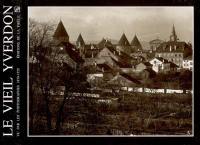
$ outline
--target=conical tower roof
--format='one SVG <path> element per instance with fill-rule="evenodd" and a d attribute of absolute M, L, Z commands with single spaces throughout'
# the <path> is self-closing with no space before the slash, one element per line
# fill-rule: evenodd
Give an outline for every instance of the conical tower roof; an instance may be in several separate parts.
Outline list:
<path fill-rule="evenodd" d="M 77 39 L 76 44 L 78 46 L 84 46 L 85 44 L 84 40 L 83 39 L 81 34 L 80 33 Z"/>
<path fill-rule="evenodd" d="M 123 33 L 118 43 L 120 46 L 130 46 L 130 44 L 127 38 L 124 33 Z"/>
<path fill-rule="evenodd" d="M 61 38 L 69 38 L 69 36 L 61 20 L 60 21 L 54 33 L 53 37 L 58 39 Z"/>
<path fill-rule="evenodd" d="M 132 41 L 131 42 L 132 47 L 133 45 L 138 51 L 138 49 L 141 50 L 142 48 L 142 46 L 136 35 L 135 35 Z"/>
<path fill-rule="evenodd" d="M 101 49 L 105 47 L 106 46 L 110 47 L 113 46 L 111 42 L 108 40 L 104 38 L 98 43 L 98 47 Z"/>

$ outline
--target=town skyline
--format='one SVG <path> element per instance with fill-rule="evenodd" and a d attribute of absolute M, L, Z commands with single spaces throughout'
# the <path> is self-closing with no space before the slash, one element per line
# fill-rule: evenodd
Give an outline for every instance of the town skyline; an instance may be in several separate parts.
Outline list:
<path fill-rule="evenodd" d="M 29 7 L 29 18 L 33 18 L 37 21 L 46 22 L 53 22 L 56 27 L 58 23 L 61 19 L 67 31 L 70 36 L 70 41 L 76 41 L 80 32 L 85 42 L 99 41 L 103 38 L 106 38 L 114 40 L 119 40 L 124 32 L 127 37 L 130 42 L 136 34 L 140 41 L 145 41 L 147 42 L 157 38 L 158 38 L 168 42 L 172 29 L 173 24 L 176 29 L 177 35 L 180 41 L 184 41 L 193 43 L 193 7 L 89 7 L 58 7 L 40 7 Z"/>

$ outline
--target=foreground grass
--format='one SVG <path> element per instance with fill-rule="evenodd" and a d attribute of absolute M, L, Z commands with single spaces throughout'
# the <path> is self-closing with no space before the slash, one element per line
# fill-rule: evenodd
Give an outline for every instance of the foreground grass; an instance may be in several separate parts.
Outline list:
<path fill-rule="evenodd" d="M 72 100 L 65 105 L 64 114 L 64 121 L 63 121 L 61 134 L 65 134 L 84 135 L 104 135 L 108 134 L 123 135 L 131 135 L 129 134 L 142 135 L 146 134 L 149 135 L 186 135 L 192 132 L 192 94 L 160 94 L 138 93 L 129 93 L 123 92 L 118 95 L 118 101 L 116 101 L 111 104 L 97 103 L 93 100 Z M 36 124 L 40 123 L 39 129 L 35 129 L 34 132 L 36 134 L 43 134 L 47 133 L 45 127 L 45 118 L 43 114 L 39 122 L 36 122 Z M 53 126 L 55 126 L 56 116 L 52 109 L 52 114 L 54 114 L 52 121 Z M 103 96 L 106 98 L 112 98 L 117 96 Z M 52 108 L 56 108 L 56 103 L 52 104 Z"/>

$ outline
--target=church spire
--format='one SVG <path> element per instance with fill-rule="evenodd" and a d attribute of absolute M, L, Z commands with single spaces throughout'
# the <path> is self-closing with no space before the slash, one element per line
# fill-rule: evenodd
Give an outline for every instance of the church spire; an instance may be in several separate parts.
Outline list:
<path fill-rule="evenodd" d="M 175 43 L 178 39 L 176 33 L 174 24 L 173 23 L 172 34 L 170 36 L 170 41 L 175 41 Z"/>

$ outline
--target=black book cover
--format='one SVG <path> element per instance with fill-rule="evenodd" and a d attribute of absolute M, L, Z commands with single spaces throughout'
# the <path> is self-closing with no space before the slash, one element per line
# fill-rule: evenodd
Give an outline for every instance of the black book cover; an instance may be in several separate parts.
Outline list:
<path fill-rule="evenodd" d="M 62 145 L 66 144 L 73 145 L 95 144 L 108 145 L 159 145 L 163 144 L 182 145 L 200 145 L 199 114 L 198 63 L 199 49 L 199 18 L 200 8 L 199 1 L 185 0 L 151 0 L 120 1 L 109 0 L 95 1 L 89 0 L 85 1 L 75 0 L 62 1 L 44 0 L 13 0 L 9 1 L 3 0 L 1 4 L 1 105 L 1 145 L 34 145 L 38 144 L 45 145 Z"/>

